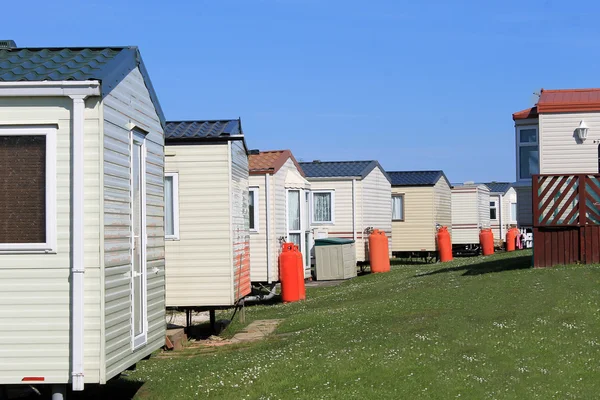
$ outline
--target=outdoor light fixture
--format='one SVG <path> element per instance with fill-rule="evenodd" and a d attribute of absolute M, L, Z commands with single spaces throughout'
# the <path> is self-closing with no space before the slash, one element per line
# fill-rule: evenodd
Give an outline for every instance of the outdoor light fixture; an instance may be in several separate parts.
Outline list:
<path fill-rule="evenodd" d="M 585 141 L 586 138 L 587 140 L 588 132 L 588 127 L 583 120 L 580 123 L 578 128 L 576 128 L 576 133 L 578 137 L 581 141 Z"/>

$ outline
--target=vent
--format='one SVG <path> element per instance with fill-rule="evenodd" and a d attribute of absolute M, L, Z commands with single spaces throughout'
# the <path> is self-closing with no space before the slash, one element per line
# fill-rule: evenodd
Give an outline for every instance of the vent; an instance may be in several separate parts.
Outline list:
<path fill-rule="evenodd" d="M 258 149 L 252 149 L 247 152 L 251 155 L 258 155 L 260 152 L 260 150 Z"/>
<path fill-rule="evenodd" d="M 14 49 L 17 47 L 15 41 L 13 40 L 0 40 L 0 49 Z"/>
<path fill-rule="evenodd" d="M 464 182 L 464 185 L 473 185 L 476 183 L 473 181 L 468 181 Z"/>
<path fill-rule="evenodd" d="M 321 163 L 321 160 L 313 160 L 313 163 Z"/>

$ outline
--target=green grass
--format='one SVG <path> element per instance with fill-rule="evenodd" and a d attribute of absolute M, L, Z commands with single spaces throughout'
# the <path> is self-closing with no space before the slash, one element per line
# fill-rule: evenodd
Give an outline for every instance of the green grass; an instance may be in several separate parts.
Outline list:
<path fill-rule="evenodd" d="M 394 265 L 390 273 L 358 277 L 337 287 L 310 289 L 305 302 L 246 308 L 247 323 L 254 319 L 285 318 L 284 322 L 271 339 L 242 348 L 221 348 L 212 353 L 168 359 L 153 359 L 139 364 L 137 370 L 114 384 L 138 389 L 138 399 L 347 399 L 351 398 L 410 399 L 541 399 L 598 398 L 600 363 L 600 268 L 596 266 L 571 266 L 540 270 L 530 269 L 531 251 L 521 251 L 488 257 L 464 258 L 445 264 L 415 265 Z M 233 331 L 241 327 L 237 320 L 228 328 Z"/>

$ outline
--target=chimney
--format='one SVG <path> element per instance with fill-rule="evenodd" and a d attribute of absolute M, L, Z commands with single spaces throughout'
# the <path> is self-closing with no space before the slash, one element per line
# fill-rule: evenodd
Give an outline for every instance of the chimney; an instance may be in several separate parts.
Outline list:
<path fill-rule="evenodd" d="M 17 47 L 15 41 L 13 40 L 0 40 L 0 49 L 14 49 Z"/>

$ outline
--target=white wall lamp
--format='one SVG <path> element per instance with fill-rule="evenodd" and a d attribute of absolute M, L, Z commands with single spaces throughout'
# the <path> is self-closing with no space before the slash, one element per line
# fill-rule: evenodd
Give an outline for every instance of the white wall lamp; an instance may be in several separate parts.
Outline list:
<path fill-rule="evenodd" d="M 577 136 L 582 142 L 586 140 L 588 136 L 588 131 L 589 129 L 585 122 L 582 120 L 579 125 L 577 129 L 576 127 L 576 132 Z"/>

